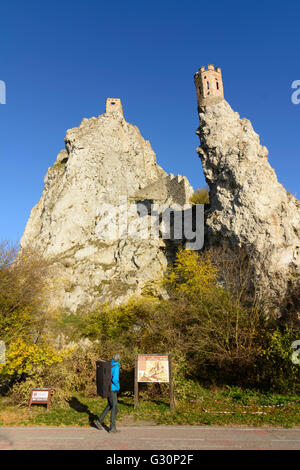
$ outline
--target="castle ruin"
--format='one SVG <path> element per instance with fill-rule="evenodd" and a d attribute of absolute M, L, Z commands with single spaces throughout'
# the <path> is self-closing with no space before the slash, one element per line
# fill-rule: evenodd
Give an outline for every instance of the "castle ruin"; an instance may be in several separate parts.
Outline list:
<path fill-rule="evenodd" d="M 204 107 L 208 105 L 216 104 L 224 99 L 224 94 L 222 76 L 221 68 L 219 67 L 215 68 L 213 64 L 208 64 L 207 71 L 203 65 L 196 74 L 195 72 L 194 79 L 196 88 L 197 100 L 199 109 Z"/>
<path fill-rule="evenodd" d="M 106 114 L 110 114 L 116 112 L 118 112 L 122 114 L 123 116 L 123 109 L 121 99 L 117 98 L 107 98 L 106 101 L 105 112 Z"/>

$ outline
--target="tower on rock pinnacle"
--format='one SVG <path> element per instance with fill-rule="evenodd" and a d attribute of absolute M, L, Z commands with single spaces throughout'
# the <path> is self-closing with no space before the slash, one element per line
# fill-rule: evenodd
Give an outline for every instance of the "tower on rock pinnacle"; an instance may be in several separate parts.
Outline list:
<path fill-rule="evenodd" d="M 211 63 L 206 70 L 204 66 L 201 67 L 198 72 L 195 73 L 194 78 L 196 89 L 198 105 L 198 108 L 202 108 L 208 105 L 216 104 L 224 99 L 224 94 L 221 67 L 215 67 Z"/>
<path fill-rule="evenodd" d="M 122 104 L 121 100 L 118 98 L 107 98 L 106 101 L 106 107 L 105 112 L 106 114 L 110 114 L 114 112 L 118 112 L 122 114 L 123 116 L 123 111 Z"/>

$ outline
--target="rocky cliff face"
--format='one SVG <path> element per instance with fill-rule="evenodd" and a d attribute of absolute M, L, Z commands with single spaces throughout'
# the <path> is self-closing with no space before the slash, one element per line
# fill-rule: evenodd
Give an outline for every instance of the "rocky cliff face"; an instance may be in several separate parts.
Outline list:
<path fill-rule="evenodd" d="M 200 138 L 201 145 L 197 150 L 201 159 L 206 180 L 210 190 L 210 207 L 206 212 L 205 220 L 206 230 L 206 245 L 218 245 L 226 244 L 232 247 L 244 247 L 253 258 L 255 273 L 254 281 L 275 298 L 282 295 L 286 290 L 289 282 L 300 271 L 300 202 L 279 184 L 274 171 L 268 162 L 268 149 L 260 144 L 259 137 L 254 131 L 250 122 L 237 114 L 224 99 L 220 103 L 199 109 L 200 126 L 197 132 Z"/>
<path fill-rule="evenodd" d="M 30 247 L 38 249 L 46 258 L 51 259 L 60 280 L 56 294 L 56 303 L 75 312 L 79 306 L 105 300 L 122 301 L 133 293 L 140 293 L 147 283 L 162 274 L 167 264 L 167 254 L 164 240 L 127 236 L 124 222 L 121 230 L 115 231 L 113 216 L 116 208 L 118 222 L 118 212 L 120 205 L 133 204 L 128 214 L 128 220 L 133 223 L 139 220 L 138 212 L 134 207 L 135 201 L 145 199 L 162 203 L 177 203 L 182 204 L 188 201 L 193 191 L 186 178 L 167 174 L 156 162 L 156 158 L 149 142 L 143 139 L 137 127 L 125 121 L 121 105 L 114 111 L 111 105 L 103 115 L 89 119 L 83 119 L 79 127 L 68 130 L 65 139 L 65 149 L 60 152 L 53 166 L 49 168 L 44 181 L 45 185 L 41 199 L 32 211 L 21 241 L 21 247 Z M 139 230 L 138 223 L 131 233 Z M 145 195 L 142 188 L 146 188 Z"/>

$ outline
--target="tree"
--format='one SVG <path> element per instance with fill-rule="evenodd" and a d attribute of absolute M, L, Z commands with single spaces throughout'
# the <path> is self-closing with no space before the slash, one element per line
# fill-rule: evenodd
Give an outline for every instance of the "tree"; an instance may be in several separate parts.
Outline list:
<path fill-rule="evenodd" d="M 2 385 L 8 380 L 15 379 L 40 367 L 61 361 L 62 354 L 58 352 L 49 344 L 46 327 L 49 316 L 49 310 L 47 306 L 47 297 L 49 290 L 48 275 L 49 267 L 48 263 L 39 253 L 29 249 L 19 251 L 13 246 L 3 241 L 0 245 L 0 339 L 6 344 L 6 363 L 0 365 L 1 381 Z"/>

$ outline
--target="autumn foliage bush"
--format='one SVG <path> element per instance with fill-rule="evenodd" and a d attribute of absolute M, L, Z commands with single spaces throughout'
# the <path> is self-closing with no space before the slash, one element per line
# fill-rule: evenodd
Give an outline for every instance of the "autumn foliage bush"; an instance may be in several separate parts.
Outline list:
<path fill-rule="evenodd" d="M 209 202 L 209 192 L 208 188 L 198 188 L 190 198 L 190 201 L 188 201 L 192 204 L 208 204 Z"/>
<path fill-rule="evenodd" d="M 166 295 L 159 297 L 150 294 L 132 298 L 123 305 L 103 304 L 93 311 L 84 309 L 76 314 L 64 313 L 50 321 L 52 313 L 46 308 L 49 291 L 47 263 L 35 253 L 24 253 L 20 256 L 6 246 L 0 253 L 0 323 L 1 339 L 7 343 L 7 360 L 5 365 L 0 365 L 0 383 L 8 389 L 13 402 L 24 402 L 31 387 L 53 387 L 56 391 L 56 400 L 62 404 L 67 402 L 75 391 L 80 391 L 89 396 L 96 396 L 95 371 L 95 361 L 102 359 L 108 360 L 118 351 L 121 355 L 121 376 L 122 390 L 132 392 L 133 382 L 134 359 L 136 354 L 169 353 L 173 354 L 175 392 L 177 397 L 193 397 L 196 382 L 203 384 L 233 385 L 280 391 L 299 391 L 299 376 L 300 366 L 291 362 L 291 342 L 300 338 L 299 325 L 295 323 L 278 323 L 270 314 L 266 315 L 264 305 L 253 290 L 251 265 L 244 253 L 236 251 L 235 256 L 225 250 L 206 250 L 200 254 L 194 251 L 179 249 L 174 265 L 170 266 L 160 283 Z M 154 394 L 157 386 L 147 388 Z M 63 338 L 63 344 L 59 346 L 59 337 Z M 164 392 L 164 387 L 160 386 L 160 393 Z"/>
<path fill-rule="evenodd" d="M 47 323 L 52 313 L 47 306 L 47 298 L 50 288 L 48 282 L 48 264 L 39 254 L 29 250 L 18 251 L 15 247 L 3 242 L 0 246 L 0 339 L 5 345 L 5 363 L 0 365 L 0 387 L 3 389 L 40 369 L 61 362 L 66 351 L 57 351 L 48 339 L 47 332 Z"/>
<path fill-rule="evenodd" d="M 134 366 L 134 355 L 138 353 L 147 353 L 172 352 L 174 359 L 174 366 L 176 370 L 177 389 L 182 393 L 190 379 L 208 383 L 242 385 L 274 390 L 299 389 L 299 366 L 294 366 L 291 361 L 291 338 L 297 339 L 300 328 L 296 325 L 290 326 L 288 331 L 271 316 L 265 314 L 264 306 L 256 296 L 252 284 L 252 270 L 246 257 L 241 251 L 235 259 L 225 251 L 208 250 L 199 255 L 196 251 L 179 250 L 175 264 L 169 268 L 162 281 L 163 286 L 167 290 L 169 298 L 165 300 L 149 296 L 134 298 L 124 305 L 111 307 L 106 305 L 82 319 L 81 330 L 83 336 L 99 341 L 104 355 L 109 358 L 115 350 L 121 351 L 123 368 L 129 372 Z M 280 348 L 275 347 L 278 337 L 282 343 Z"/>

